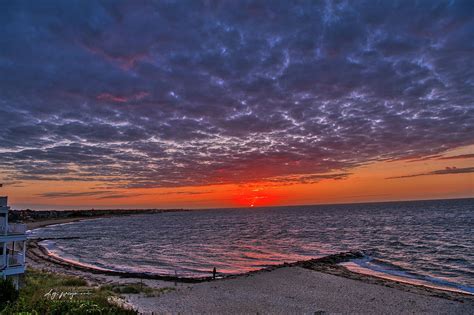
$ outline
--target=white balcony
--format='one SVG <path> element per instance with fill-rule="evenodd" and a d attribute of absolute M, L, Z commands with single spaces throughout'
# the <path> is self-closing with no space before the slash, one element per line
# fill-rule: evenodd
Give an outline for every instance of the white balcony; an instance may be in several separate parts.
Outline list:
<path fill-rule="evenodd" d="M 25 259 L 23 254 L 19 253 L 18 254 L 8 255 L 6 261 L 6 266 L 5 263 L 4 256 L 0 256 L 0 276 L 9 276 L 24 273 L 25 269 Z"/>
<path fill-rule="evenodd" d="M 16 253 L 12 255 L 7 255 L 7 268 L 14 267 L 23 266 L 25 263 L 25 258 L 23 254 L 24 253 Z"/>
<path fill-rule="evenodd" d="M 27 230 L 27 225 L 25 224 L 16 223 L 12 224 L 9 224 L 8 229 L 8 234 L 16 235 L 17 234 L 25 234 Z"/>
<path fill-rule="evenodd" d="M 12 275 L 16 274 L 23 273 L 25 268 L 25 243 L 18 248 L 19 251 L 12 252 L 10 248 L 9 252 L 5 255 L 0 254 L 0 275 Z"/>
<path fill-rule="evenodd" d="M 0 255 L 0 275 L 13 275 L 23 273 L 25 269 L 25 255 L 22 253 L 15 253 L 11 255 L 7 255 L 7 256 L 6 260 L 3 255 Z"/>
<path fill-rule="evenodd" d="M 7 197 L 0 197 L 0 213 L 7 213 L 9 209 L 8 205 L 8 201 Z"/>
<path fill-rule="evenodd" d="M 5 225 L 6 224 L 0 225 L 0 235 L 21 235 L 26 234 L 27 228 L 26 224 L 22 224 L 14 223 L 15 224 L 10 223 L 7 228 Z"/>

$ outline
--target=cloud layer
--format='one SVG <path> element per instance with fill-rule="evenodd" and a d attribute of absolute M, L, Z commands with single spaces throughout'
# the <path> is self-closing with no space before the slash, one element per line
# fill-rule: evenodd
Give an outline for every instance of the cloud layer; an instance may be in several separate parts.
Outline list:
<path fill-rule="evenodd" d="M 300 2 L 291 5 L 288 1 L 216 1 L 103 1 L 11 1 L 2 4 L 0 15 L 0 166 L 5 177 L 16 180 L 43 179 L 101 181 L 120 187 L 164 187 L 251 182 L 257 180 L 295 182 L 300 177 L 303 182 L 332 178 L 344 178 L 352 167 L 373 161 L 420 157 L 437 154 L 448 149 L 474 143 L 474 6 L 472 1 L 420 2 Z"/>
<path fill-rule="evenodd" d="M 386 178 L 389 179 L 394 179 L 409 178 L 422 176 L 435 175 L 442 175 L 457 174 L 474 173 L 474 167 L 456 168 L 458 167 L 447 167 L 444 169 L 436 170 L 424 173 L 420 173 L 407 175 L 391 177 Z"/>

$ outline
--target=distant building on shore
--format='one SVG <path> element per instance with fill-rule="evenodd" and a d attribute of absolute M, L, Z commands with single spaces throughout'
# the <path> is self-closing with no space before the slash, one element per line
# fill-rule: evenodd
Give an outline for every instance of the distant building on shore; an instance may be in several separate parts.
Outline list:
<path fill-rule="evenodd" d="M 8 197 L 0 197 L 0 278 L 7 279 L 5 278 L 10 278 L 18 289 L 20 276 L 25 272 L 26 237 L 26 224 L 9 224 L 8 219 L 8 213 L 10 209 L 8 205 Z"/>

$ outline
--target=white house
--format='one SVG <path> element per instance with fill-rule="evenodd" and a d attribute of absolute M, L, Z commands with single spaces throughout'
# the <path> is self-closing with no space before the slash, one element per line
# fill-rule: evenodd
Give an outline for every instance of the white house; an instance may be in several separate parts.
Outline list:
<path fill-rule="evenodd" d="M 8 213 L 10 208 L 8 205 L 8 197 L 0 197 L 0 277 L 4 279 L 8 277 L 11 278 L 16 287 L 18 288 L 20 275 L 25 272 L 26 237 L 26 224 L 9 224 L 8 219 Z"/>

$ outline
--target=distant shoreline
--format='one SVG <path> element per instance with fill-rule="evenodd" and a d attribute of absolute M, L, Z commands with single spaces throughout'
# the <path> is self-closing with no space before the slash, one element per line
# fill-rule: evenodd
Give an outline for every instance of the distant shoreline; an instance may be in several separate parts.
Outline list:
<path fill-rule="evenodd" d="M 97 217 L 85 217 L 67 218 L 53 219 L 49 219 L 34 221 L 26 222 L 27 228 L 28 230 L 32 230 L 52 225 L 69 223 L 74 222 L 91 219 L 102 218 L 106 218 L 106 216 L 99 216 Z"/>
<path fill-rule="evenodd" d="M 185 212 L 191 210 L 181 209 L 144 209 L 138 210 L 122 209 L 112 209 L 110 210 L 53 210 L 49 211 L 21 210 L 11 210 L 9 215 L 11 222 L 21 222 L 27 224 L 29 230 L 54 224 L 67 223 L 86 219 L 105 218 L 119 216 L 124 216 L 144 214 L 153 214 L 173 212 Z"/>
<path fill-rule="evenodd" d="M 366 205 L 382 204 L 403 203 L 437 202 L 442 201 L 453 201 L 474 200 L 474 196 L 468 197 L 441 198 L 427 199 L 419 199 L 397 200 L 367 201 L 339 202 L 332 202 L 301 204 L 287 204 L 279 205 L 257 206 L 253 207 L 247 206 L 225 207 L 186 208 L 154 209 L 145 209 L 141 208 L 133 209 L 120 208 L 114 209 L 76 209 L 60 210 L 62 209 L 54 210 L 33 210 L 29 209 L 15 210 L 11 210 L 12 213 L 18 212 L 41 213 L 53 212 L 60 213 L 65 213 L 69 212 L 78 213 L 88 213 L 111 212 L 144 212 L 148 213 L 153 212 L 159 213 L 164 212 L 199 211 L 216 210 L 228 210 L 249 209 L 272 208 L 281 208 L 283 207 L 288 208 L 328 206 Z"/>

